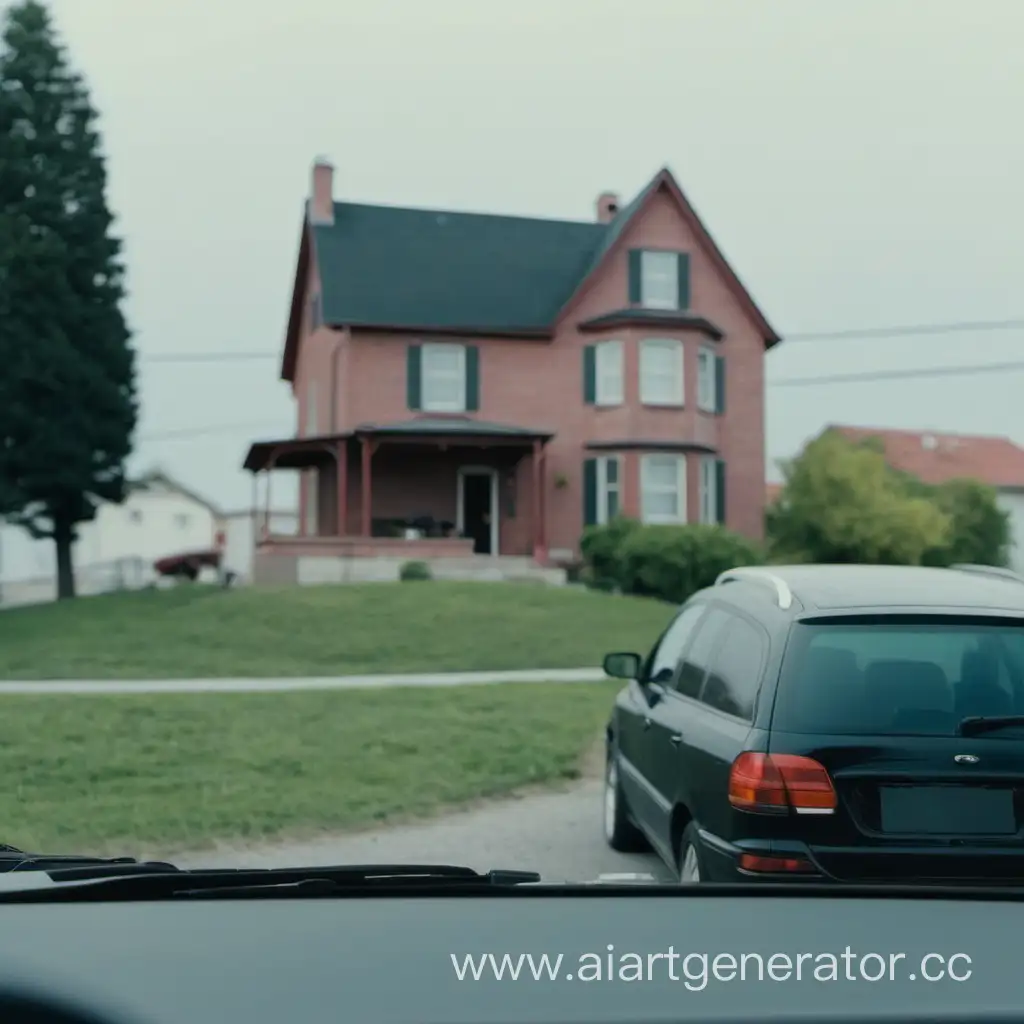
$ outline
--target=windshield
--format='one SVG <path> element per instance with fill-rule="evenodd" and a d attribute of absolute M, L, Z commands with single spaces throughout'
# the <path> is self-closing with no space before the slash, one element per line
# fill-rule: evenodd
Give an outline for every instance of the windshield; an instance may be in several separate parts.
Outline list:
<path fill-rule="evenodd" d="M 800 625 L 784 653 L 783 636 L 802 609 L 843 607 L 844 581 L 800 600 L 816 569 L 859 571 L 852 584 L 872 600 L 971 587 L 1003 609 L 1024 595 L 1024 417 L 1017 416 L 1024 373 L 986 344 L 1024 351 L 1024 234 L 1019 224 L 1024 146 L 1020 35 L 961 3 L 957 21 L 911 16 L 910 7 L 804 0 L 806 18 L 780 4 L 567 0 L 230 4 L 182 0 L 1 0 L 0 5 L 0 875 L 69 855 L 223 867 L 432 865 L 540 873 L 547 882 L 734 883 L 813 877 L 833 885 L 857 873 L 812 846 L 849 844 L 842 780 L 811 741 L 777 742 L 771 731 L 963 738 L 966 757 L 1024 733 L 1014 722 L 956 733 L 964 716 L 1024 715 L 1024 642 L 1015 623 Z M 1024 879 L 1024 755 L 999 811 L 1021 807 L 1021 847 L 1003 857 Z M 899 410 L 900 431 L 860 427 L 878 407 Z M 958 574 L 959 562 L 1004 567 L 1000 580 Z M 912 849 L 892 877 L 924 878 Z M 934 766 L 921 756 L 913 778 L 928 791 Z M 977 877 L 977 861 L 964 856 L 953 875 Z"/>
<path fill-rule="evenodd" d="M 928 736 L 955 736 L 963 718 L 1020 715 L 1024 712 L 1024 624 L 1015 622 L 995 625 L 977 621 L 949 619 L 902 622 L 883 618 L 856 623 L 798 624 L 792 629 L 775 703 L 773 724 L 783 730 L 801 733 Z M 1024 735 L 1019 724 L 1000 731 L 1000 735 Z"/>

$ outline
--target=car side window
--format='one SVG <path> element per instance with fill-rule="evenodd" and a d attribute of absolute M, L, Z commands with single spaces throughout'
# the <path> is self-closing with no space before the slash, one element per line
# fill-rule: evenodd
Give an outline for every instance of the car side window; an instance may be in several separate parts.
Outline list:
<path fill-rule="evenodd" d="M 752 719 L 767 649 L 765 637 L 754 625 L 742 618 L 731 616 L 723 640 L 718 647 L 699 698 L 703 703 L 724 713 L 748 720 Z"/>
<path fill-rule="evenodd" d="M 696 698 L 699 693 L 723 628 L 729 621 L 728 613 L 713 607 L 701 623 L 684 658 L 675 688 L 682 695 Z"/>
<path fill-rule="evenodd" d="M 684 608 L 666 630 L 649 657 L 643 679 L 647 682 L 668 686 L 673 678 L 681 655 L 692 634 L 695 627 L 705 611 L 705 605 L 695 604 Z"/>

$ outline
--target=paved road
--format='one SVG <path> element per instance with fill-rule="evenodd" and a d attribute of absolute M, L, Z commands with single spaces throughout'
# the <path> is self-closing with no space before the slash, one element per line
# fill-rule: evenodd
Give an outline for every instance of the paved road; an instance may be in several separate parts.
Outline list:
<path fill-rule="evenodd" d="M 395 687 L 436 687 L 470 685 L 488 685 L 512 682 L 592 682 L 607 679 L 601 668 L 581 668 L 577 669 L 543 669 L 510 671 L 419 674 L 391 674 L 310 678 L 143 680 L 16 680 L 0 681 L 0 694 L 69 694 L 84 695 L 126 693 L 193 693 L 266 692 L 357 689 Z"/>
<path fill-rule="evenodd" d="M 199 867 L 246 866 L 250 867 L 301 866 L 347 863 L 445 863 L 464 864 L 477 869 L 500 868 L 538 870 L 549 881 L 589 881 L 606 872 L 648 872 L 667 879 L 667 873 L 653 854 L 621 855 L 606 847 L 601 830 L 602 781 L 591 778 L 568 789 L 504 801 L 417 824 L 300 843 L 277 844 L 259 848 L 221 847 L 213 851 L 172 857 L 177 864 Z"/>

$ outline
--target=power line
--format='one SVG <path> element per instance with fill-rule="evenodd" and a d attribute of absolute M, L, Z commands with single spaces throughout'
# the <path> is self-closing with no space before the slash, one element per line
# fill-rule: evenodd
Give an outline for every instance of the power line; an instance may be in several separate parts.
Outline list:
<path fill-rule="evenodd" d="M 147 354 L 143 352 L 139 354 L 141 359 L 147 362 L 160 363 L 190 363 L 213 362 L 226 362 L 279 359 L 281 353 L 263 352 L 237 352 L 223 351 L 218 352 L 166 353 Z"/>
<path fill-rule="evenodd" d="M 798 343 L 810 341 L 904 337 L 968 332 L 988 332 L 1024 329 L 1024 318 L 993 321 L 965 321 L 845 330 L 826 332 L 800 333 L 784 336 L 784 343 Z"/>
<path fill-rule="evenodd" d="M 138 436 L 136 440 L 142 442 L 160 441 L 181 438 L 188 438 L 247 431 L 268 430 L 266 421 L 258 423 L 243 423 L 212 425 L 148 433 Z"/>
<path fill-rule="evenodd" d="M 1024 360 L 997 363 L 963 364 L 938 367 L 901 369 L 888 371 L 873 371 L 785 378 L 767 381 L 767 387 L 806 386 L 840 383 L 846 383 L 972 375 L 1006 372 L 1015 372 L 1024 370 Z"/>
<path fill-rule="evenodd" d="M 813 341 L 864 339 L 879 339 L 970 332 L 993 332 L 1013 330 L 1024 330 L 1024 318 L 995 321 L 957 321 L 953 322 L 842 330 L 829 332 L 797 333 L 783 337 L 785 343 L 803 343 Z M 152 363 L 204 363 L 275 360 L 280 358 L 280 352 L 250 351 L 235 352 L 229 351 L 139 354 L 142 360 Z"/>

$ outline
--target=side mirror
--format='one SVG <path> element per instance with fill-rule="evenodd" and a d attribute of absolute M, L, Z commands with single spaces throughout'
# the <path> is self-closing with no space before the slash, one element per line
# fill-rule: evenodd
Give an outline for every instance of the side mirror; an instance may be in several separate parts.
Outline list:
<path fill-rule="evenodd" d="M 603 670 L 609 677 L 630 680 L 634 680 L 638 678 L 641 670 L 642 662 L 640 655 L 632 652 L 616 652 L 607 654 L 603 661 Z"/>

